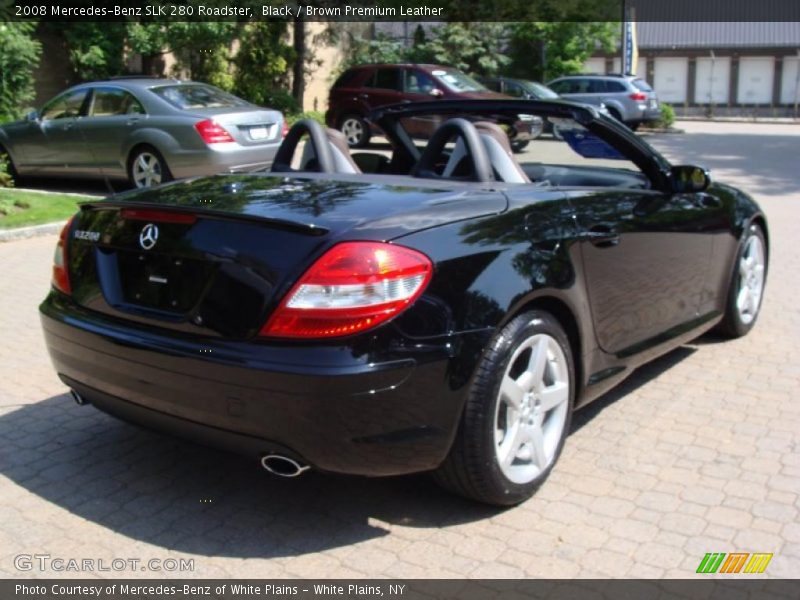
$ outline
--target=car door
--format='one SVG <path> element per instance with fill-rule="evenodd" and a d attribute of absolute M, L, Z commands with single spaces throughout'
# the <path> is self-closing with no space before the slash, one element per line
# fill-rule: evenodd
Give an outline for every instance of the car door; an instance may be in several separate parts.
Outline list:
<path fill-rule="evenodd" d="M 441 88 L 434 78 L 423 70 L 415 68 L 402 68 L 402 102 L 424 102 L 434 100 L 439 96 L 432 95 L 433 90 Z M 440 115 L 427 115 L 420 117 L 412 117 L 402 120 L 403 126 L 412 137 L 427 140 L 444 120 Z"/>
<path fill-rule="evenodd" d="M 519 83 L 506 81 L 505 80 L 504 85 L 503 93 L 516 98 L 525 99 L 529 97 L 526 91 Z"/>
<path fill-rule="evenodd" d="M 21 147 L 26 165 L 33 173 L 62 174 L 69 172 L 69 165 L 79 159 L 84 147 L 75 126 L 84 113 L 88 96 L 88 87 L 75 90 L 69 90 L 47 103 L 39 114 L 37 119 L 26 122 L 27 126 L 21 134 L 18 143 Z"/>
<path fill-rule="evenodd" d="M 589 78 L 582 78 L 574 80 L 574 86 L 569 94 L 565 95 L 568 99 L 594 105 L 600 105 L 606 92 L 606 88 L 605 81 L 601 79 Z"/>
<path fill-rule="evenodd" d="M 86 146 L 86 151 L 81 156 L 81 160 L 72 168 L 87 175 L 105 175 L 119 177 L 126 175 L 123 152 L 126 141 L 136 129 L 142 125 L 146 115 L 141 102 L 127 90 L 112 86 L 97 86 L 93 91 L 86 115 L 78 124 L 80 135 Z"/>
<path fill-rule="evenodd" d="M 711 256 L 712 236 L 707 226 L 709 213 L 715 209 L 705 205 L 698 194 L 671 194 L 658 191 L 596 188 L 592 191 L 572 190 L 567 192 L 576 212 L 584 274 L 598 344 L 604 351 L 622 356 L 639 352 L 679 334 L 701 317 Z"/>
<path fill-rule="evenodd" d="M 365 86 L 360 95 L 368 109 L 373 109 L 381 106 L 398 103 L 404 98 L 401 92 L 402 86 L 402 70 L 398 67 L 380 67 L 375 70 L 374 75 L 366 81 Z"/>

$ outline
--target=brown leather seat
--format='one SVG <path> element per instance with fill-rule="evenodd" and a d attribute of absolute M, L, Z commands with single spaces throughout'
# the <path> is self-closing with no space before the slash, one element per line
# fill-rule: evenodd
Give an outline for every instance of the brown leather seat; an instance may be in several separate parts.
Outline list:
<path fill-rule="evenodd" d="M 474 123 L 486 150 L 496 177 L 502 181 L 512 183 L 531 183 L 529 178 L 514 157 L 507 134 L 497 124 L 486 121 L 480 121 Z"/>
<path fill-rule="evenodd" d="M 357 174 L 362 172 L 351 156 L 345 135 L 340 131 L 327 127 L 326 131 L 336 165 L 336 173 L 346 173 Z"/>

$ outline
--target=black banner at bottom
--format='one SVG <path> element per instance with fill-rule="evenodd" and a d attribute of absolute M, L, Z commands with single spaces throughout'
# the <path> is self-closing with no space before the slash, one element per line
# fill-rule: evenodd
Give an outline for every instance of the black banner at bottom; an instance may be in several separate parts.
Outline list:
<path fill-rule="evenodd" d="M 71 579 L 18 579 L 0 580 L 0 599 L 5 600 L 203 600 L 257 600 L 265 598 L 303 600 L 375 600 L 382 598 L 409 600 L 448 599 L 471 600 L 504 600 L 527 599 L 570 600 L 587 598 L 622 600 L 631 599 L 666 600 L 670 599 L 727 600 L 771 598 L 775 600 L 800 598 L 800 580 L 714 579 L 673 580 L 389 580 L 383 579 L 361 580 L 217 580 L 155 579 L 133 580 Z"/>

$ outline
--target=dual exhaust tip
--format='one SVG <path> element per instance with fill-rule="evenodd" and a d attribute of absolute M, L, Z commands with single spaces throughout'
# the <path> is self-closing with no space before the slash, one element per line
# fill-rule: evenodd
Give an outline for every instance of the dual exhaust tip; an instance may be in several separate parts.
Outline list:
<path fill-rule="evenodd" d="M 299 462 L 289 457 L 272 453 L 266 455 L 261 458 L 261 464 L 264 469 L 270 473 L 277 476 L 287 478 L 295 478 L 310 470 L 310 466 Z M 71 388 L 70 393 L 75 403 L 82 406 L 90 403 L 83 396 Z"/>
<path fill-rule="evenodd" d="M 289 457 L 277 454 L 268 454 L 261 458 L 261 465 L 265 470 L 274 475 L 287 478 L 295 478 L 310 470 L 310 466 L 301 463 Z"/>

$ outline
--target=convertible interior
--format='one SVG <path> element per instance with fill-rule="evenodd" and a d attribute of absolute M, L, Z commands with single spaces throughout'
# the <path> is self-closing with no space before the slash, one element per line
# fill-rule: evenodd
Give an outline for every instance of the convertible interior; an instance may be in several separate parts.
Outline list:
<path fill-rule="evenodd" d="M 572 120 L 560 118 L 552 120 L 559 128 L 559 136 L 543 136 L 530 142 L 531 149 L 519 161 L 513 152 L 509 138 L 509 116 L 495 115 L 444 116 L 435 121 L 438 125 L 426 140 L 409 134 L 403 126 L 404 119 L 398 119 L 386 135 L 387 142 L 375 150 L 351 153 L 343 134 L 311 120 L 298 121 L 290 130 L 276 156 L 271 171 L 276 172 L 321 172 L 326 173 L 407 176 L 418 179 L 458 182 L 500 182 L 511 185 L 647 189 L 651 187 L 649 177 L 615 147 Z M 531 157 L 560 158 L 560 162 L 527 161 Z M 612 160 L 616 161 L 613 167 L 607 165 Z"/>

